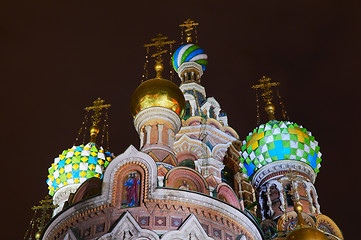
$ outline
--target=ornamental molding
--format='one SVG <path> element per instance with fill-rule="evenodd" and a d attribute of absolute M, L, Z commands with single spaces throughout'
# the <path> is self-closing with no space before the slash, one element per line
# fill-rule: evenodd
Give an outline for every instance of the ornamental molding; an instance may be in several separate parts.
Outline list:
<path fill-rule="evenodd" d="M 204 97 L 206 97 L 206 95 L 205 88 L 199 84 L 195 82 L 190 82 L 192 83 L 185 83 L 181 84 L 179 88 L 181 89 L 183 93 L 187 90 L 195 90 L 203 94 Z"/>
<path fill-rule="evenodd" d="M 183 126 L 177 134 L 176 139 L 185 134 L 189 135 L 196 134 L 194 133 L 199 134 L 201 130 L 202 131 L 206 131 L 208 135 L 209 136 L 213 138 L 211 139 L 216 139 L 222 143 L 231 142 L 238 140 L 238 139 L 226 133 L 225 134 L 225 130 L 231 129 L 233 128 L 227 127 L 227 129 L 219 129 L 214 126 L 207 123 L 208 124 L 202 124 L 187 126 Z M 218 120 L 214 119 L 212 120 L 216 121 Z"/>
<path fill-rule="evenodd" d="M 185 62 L 181 64 L 177 70 L 179 78 L 182 79 L 182 76 L 185 71 L 193 70 L 197 72 L 199 75 L 199 77 L 200 79 L 203 74 L 203 70 L 201 65 L 195 62 Z"/>
<path fill-rule="evenodd" d="M 180 131 L 181 124 L 181 120 L 178 114 L 171 110 L 167 108 L 161 107 L 150 107 L 139 112 L 135 117 L 134 122 L 134 126 L 139 135 L 141 128 L 147 121 L 155 119 L 161 119 L 166 121 L 170 123 L 175 131 L 176 132 Z"/>
<path fill-rule="evenodd" d="M 239 224 L 242 228 L 242 232 L 247 233 L 244 235 L 249 236 L 245 239 L 250 239 L 259 240 L 263 239 L 255 223 L 250 220 L 241 210 L 229 204 L 222 202 L 219 200 L 206 195 L 201 194 L 193 192 L 184 191 L 173 189 L 157 188 L 153 196 L 153 199 L 161 200 L 163 202 L 173 201 L 177 202 L 188 203 L 193 205 L 197 205 L 206 208 L 211 209 L 216 212 L 220 215 L 226 216 Z"/>
<path fill-rule="evenodd" d="M 197 218 L 194 214 L 191 214 L 182 224 L 178 230 L 170 231 L 169 231 L 162 235 L 161 239 L 164 240 L 185 239 L 196 239 L 209 240 L 213 240 L 213 238 L 209 237 L 205 231 Z"/>
<path fill-rule="evenodd" d="M 252 179 L 252 184 L 254 188 L 257 188 L 263 183 L 265 179 L 269 177 L 273 178 L 271 175 L 275 174 L 276 177 L 278 173 L 282 171 L 294 170 L 305 174 L 313 184 L 315 182 L 316 174 L 312 168 L 312 167 L 307 164 L 304 163 L 296 160 L 279 160 L 274 162 L 273 162 L 266 165 L 259 169 L 255 174 Z"/>
<path fill-rule="evenodd" d="M 110 240 L 119 239 L 124 240 L 137 239 L 158 240 L 159 240 L 159 236 L 153 231 L 146 229 L 142 228 L 137 222 L 133 216 L 127 211 L 126 213 L 121 216 L 119 221 L 109 234 L 108 233 L 97 239 L 100 240 Z"/>
<path fill-rule="evenodd" d="M 229 142 L 225 144 L 218 144 L 213 147 L 212 152 L 212 156 L 220 161 L 223 161 L 223 159 L 228 149 L 228 148 L 231 144 L 231 142 Z"/>
<path fill-rule="evenodd" d="M 182 135 L 180 139 L 175 142 L 173 146 L 173 149 L 177 157 L 178 156 L 185 152 L 189 152 L 193 153 L 199 158 L 203 158 L 206 156 L 211 156 L 211 151 L 207 145 L 206 145 L 201 141 L 196 139 L 192 139 L 186 135 Z"/>
<path fill-rule="evenodd" d="M 77 189 L 78 189 L 81 184 L 79 183 L 77 184 L 73 184 L 65 186 L 57 190 L 54 195 L 53 198 L 54 205 L 55 205 L 68 200 L 68 198 L 71 193 L 75 193 Z"/>

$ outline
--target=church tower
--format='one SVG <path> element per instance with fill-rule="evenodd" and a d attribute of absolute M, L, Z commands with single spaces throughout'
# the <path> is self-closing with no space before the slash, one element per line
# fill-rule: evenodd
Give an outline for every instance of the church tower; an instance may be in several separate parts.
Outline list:
<path fill-rule="evenodd" d="M 177 161 L 173 149 L 174 137 L 181 127 L 181 118 L 184 114 L 185 106 L 184 96 L 176 84 L 162 77 L 163 65 L 162 55 L 168 51 L 164 47 L 173 43 L 176 41 L 167 41 L 167 37 L 160 35 L 152 39 L 152 43 L 143 45 L 147 48 L 154 47 L 156 52 L 151 56 L 155 59 L 155 65 L 156 77 L 145 81 L 137 87 L 132 96 L 131 101 L 131 111 L 134 118 L 134 125 L 140 137 L 140 149 L 154 158 L 155 162 L 161 162 L 165 166 L 177 166 Z"/>
<path fill-rule="evenodd" d="M 274 238 L 278 236 L 287 236 L 296 225 L 298 219 L 302 216 L 306 225 L 319 230 L 326 236 L 334 236 L 342 238 L 341 232 L 335 223 L 329 218 L 321 213 L 316 189 L 314 183 L 322 161 L 321 156 L 320 148 L 312 133 L 300 125 L 286 120 L 282 121 L 277 121 L 275 117 L 275 106 L 273 103 L 273 92 L 272 88 L 278 86 L 279 82 L 271 82 L 270 78 L 264 76 L 259 80 L 259 84 L 252 86 L 253 89 L 258 89 L 263 90 L 262 96 L 265 104 L 265 110 L 270 120 L 266 123 L 260 125 L 251 132 L 243 142 L 240 163 L 243 173 L 247 175 L 257 193 L 257 197 L 259 208 L 258 214 L 262 220 L 261 227 L 269 237 Z M 289 238 L 292 239 L 322 239 L 309 237 L 310 238 Z M 297 211 L 301 212 L 297 218 Z M 284 111 L 283 116 L 287 118 Z"/>

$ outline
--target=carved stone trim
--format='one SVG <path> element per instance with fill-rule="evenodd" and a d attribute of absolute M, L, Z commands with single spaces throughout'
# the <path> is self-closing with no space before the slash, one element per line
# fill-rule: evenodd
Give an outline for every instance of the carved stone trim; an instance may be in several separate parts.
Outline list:
<path fill-rule="evenodd" d="M 148 121 L 155 118 L 160 119 L 162 119 L 170 123 L 175 130 L 175 132 L 179 132 L 181 125 L 181 120 L 177 113 L 169 109 L 162 107 L 153 107 L 142 110 L 135 117 L 134 122 L 134 126 L 139 135 L 141 128 L 147 121 Z"/>
<path fill-rule="evenodd" d="M 161 238 L 163 240 L 184 239 L 196 239 L 211 240 L 214 238 L 209 237 L 198 220 L 195 215 L 191 214 L 180 227 L 179 230 L 170 231 L 164 234 Z"/>
<path fill-rule="evenodd" d="M 106 240 L 119 239 L 123 240 L 134 239 L 142 239 L 155 240 L 159 240 L 159 236 L 153 231 L 146 229 L 142 228 L 137 222 L 131 214 L 127 211 L 125 214 L 120 217 L 120 220 L 110 233 L 108 233 L 99 238 L 99 240 Z"/>
<path fill-rule="evenodd" d="M 203 74 L 203 70 L 201 65 L 195 62 L 185 62 L 180 65 L 178 69 L 178 75 L 181 80 L 183 75 L 184 71 L 192 70 L 196 71 L 199 75 L 199 79 Z"/>
<path fill-rule="evenodd" d="M 266 165 L 256 172 L 256 173 L 252 179 L 252 185 L 256 188 L 258 188 L 261 184 L 267 180 L 271 179 L 273 174 L 278 175 L 276 174 L 282 171 L 294 170 L 302 173 L 306 175 L 312 183 L 314 183 L 316 176 L 316 174 L 312 168 L 308 165 L 302 162 L 294 160 L 279 160 Z"/>

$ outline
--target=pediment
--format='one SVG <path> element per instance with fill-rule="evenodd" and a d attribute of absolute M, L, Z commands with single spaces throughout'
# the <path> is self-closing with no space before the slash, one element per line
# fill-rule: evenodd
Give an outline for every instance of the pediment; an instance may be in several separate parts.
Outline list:
<path fill-rule="evenodd" d="M 113 227 L 109 232 L 98 239 L 99 240 L 127 240 L 140 239 L 155 240 L 159 240 L 159 239 L 158 235 L 154 232 L 150 230 L 146 229 L 143 229 L 137 222 L 131 214 L 128 211 L 122 215 Z"/>
<path fill-rule="evenodd" d="M 77 231 L 75 231 L 77 230 L 73 228 L 69 228 L 69 229 L 65 235 L 64 240 L 81 240 L 81 239 Z"/>
<path fill-rule="evenodd" d="M 209 237 L 198 220 L 194 214 L 191 214 L 184 222 L 179 228 L 178 230 L 170 231 L 164 234 L 161 239 L 164 240 L 182 240 L 186 239 L 203 240 L 213 240 L 213 238 Z"/>

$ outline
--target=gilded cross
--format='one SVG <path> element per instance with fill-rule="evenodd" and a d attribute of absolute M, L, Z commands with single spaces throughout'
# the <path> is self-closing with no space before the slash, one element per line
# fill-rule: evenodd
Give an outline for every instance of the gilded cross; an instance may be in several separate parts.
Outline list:
<path fill-rule="evenodd" d="M 264 76 L 263 76 L 259 81 L 260 84 L 252 86 L 252 89 L 261 89 L 265 92 L 262 95 L 264 100 L 267 104 L 272 102 L 272 91 L 271 87 L 277 86 L 281 83 L 277 82 L 271 82 L 271 78 Z"/>
<path fill-rule="evenodd" d="M 162 62 L 162 60 L 161 55 L 167 52 L 167 50 L 162 48 L 166 45 L 170 45 L 176 42 L 168 40 L 167 42 L 168 37 L 161 35 L 163 34 L 158 34 L 156 37 L 151 39 L 152 43 L 150 43 L 143 45 L 143 46 L 147 48 L 151 47 L 155 47 L 156 51 L 156 53 L 152 54 L 151 57 L 157 57 L 156 61 L 158 62 Z"/>
<path fill-rule="evenodd" d="M 195 27 L 199 25 L 200 24 L 190 19 L 188 19 L 183 23 L 179 25 L 180 27 L 185 28 L 184 32 L 185 32 L 187 36 L 186 40 L 188 44 L 189 43 L 193 40 L 192 39 L 191 35 L 194 28 Z"/>
<path fill-rule="evenodd" d="M 49 209 L 53 209 L 57 207 L 58 206 L 53 205 L 53 200 L 48 196 L 46 196 L 43 200 L 39 201 L 40 205 L 32 207 L 32 210 L 37 211 L 37 210 L 41 210 L 42 212 L 40 217 L 36 219 L 38 229 L 41 231 L 45 225 L 47 220 L 51 217 L 51 215 L 47 213 Z"/>
<path fill-rule="evenodd" d="M 108 104 L 104 104 L 104 100 L 103 100 L 100 98 L 96 99 L 98 100 L 93 101 L 93 106 L 86 107 L 85 109 L 87 112 L 92 111 L 93 111 L 93 115 L 91 116 L 92 122 L 94 126 L 98 125 L 98 122 L 99 124 L 101 118 L 100 118 L 102 114 L 101 111 L 103 109 L 107 109 L 112 105 Z"/>

